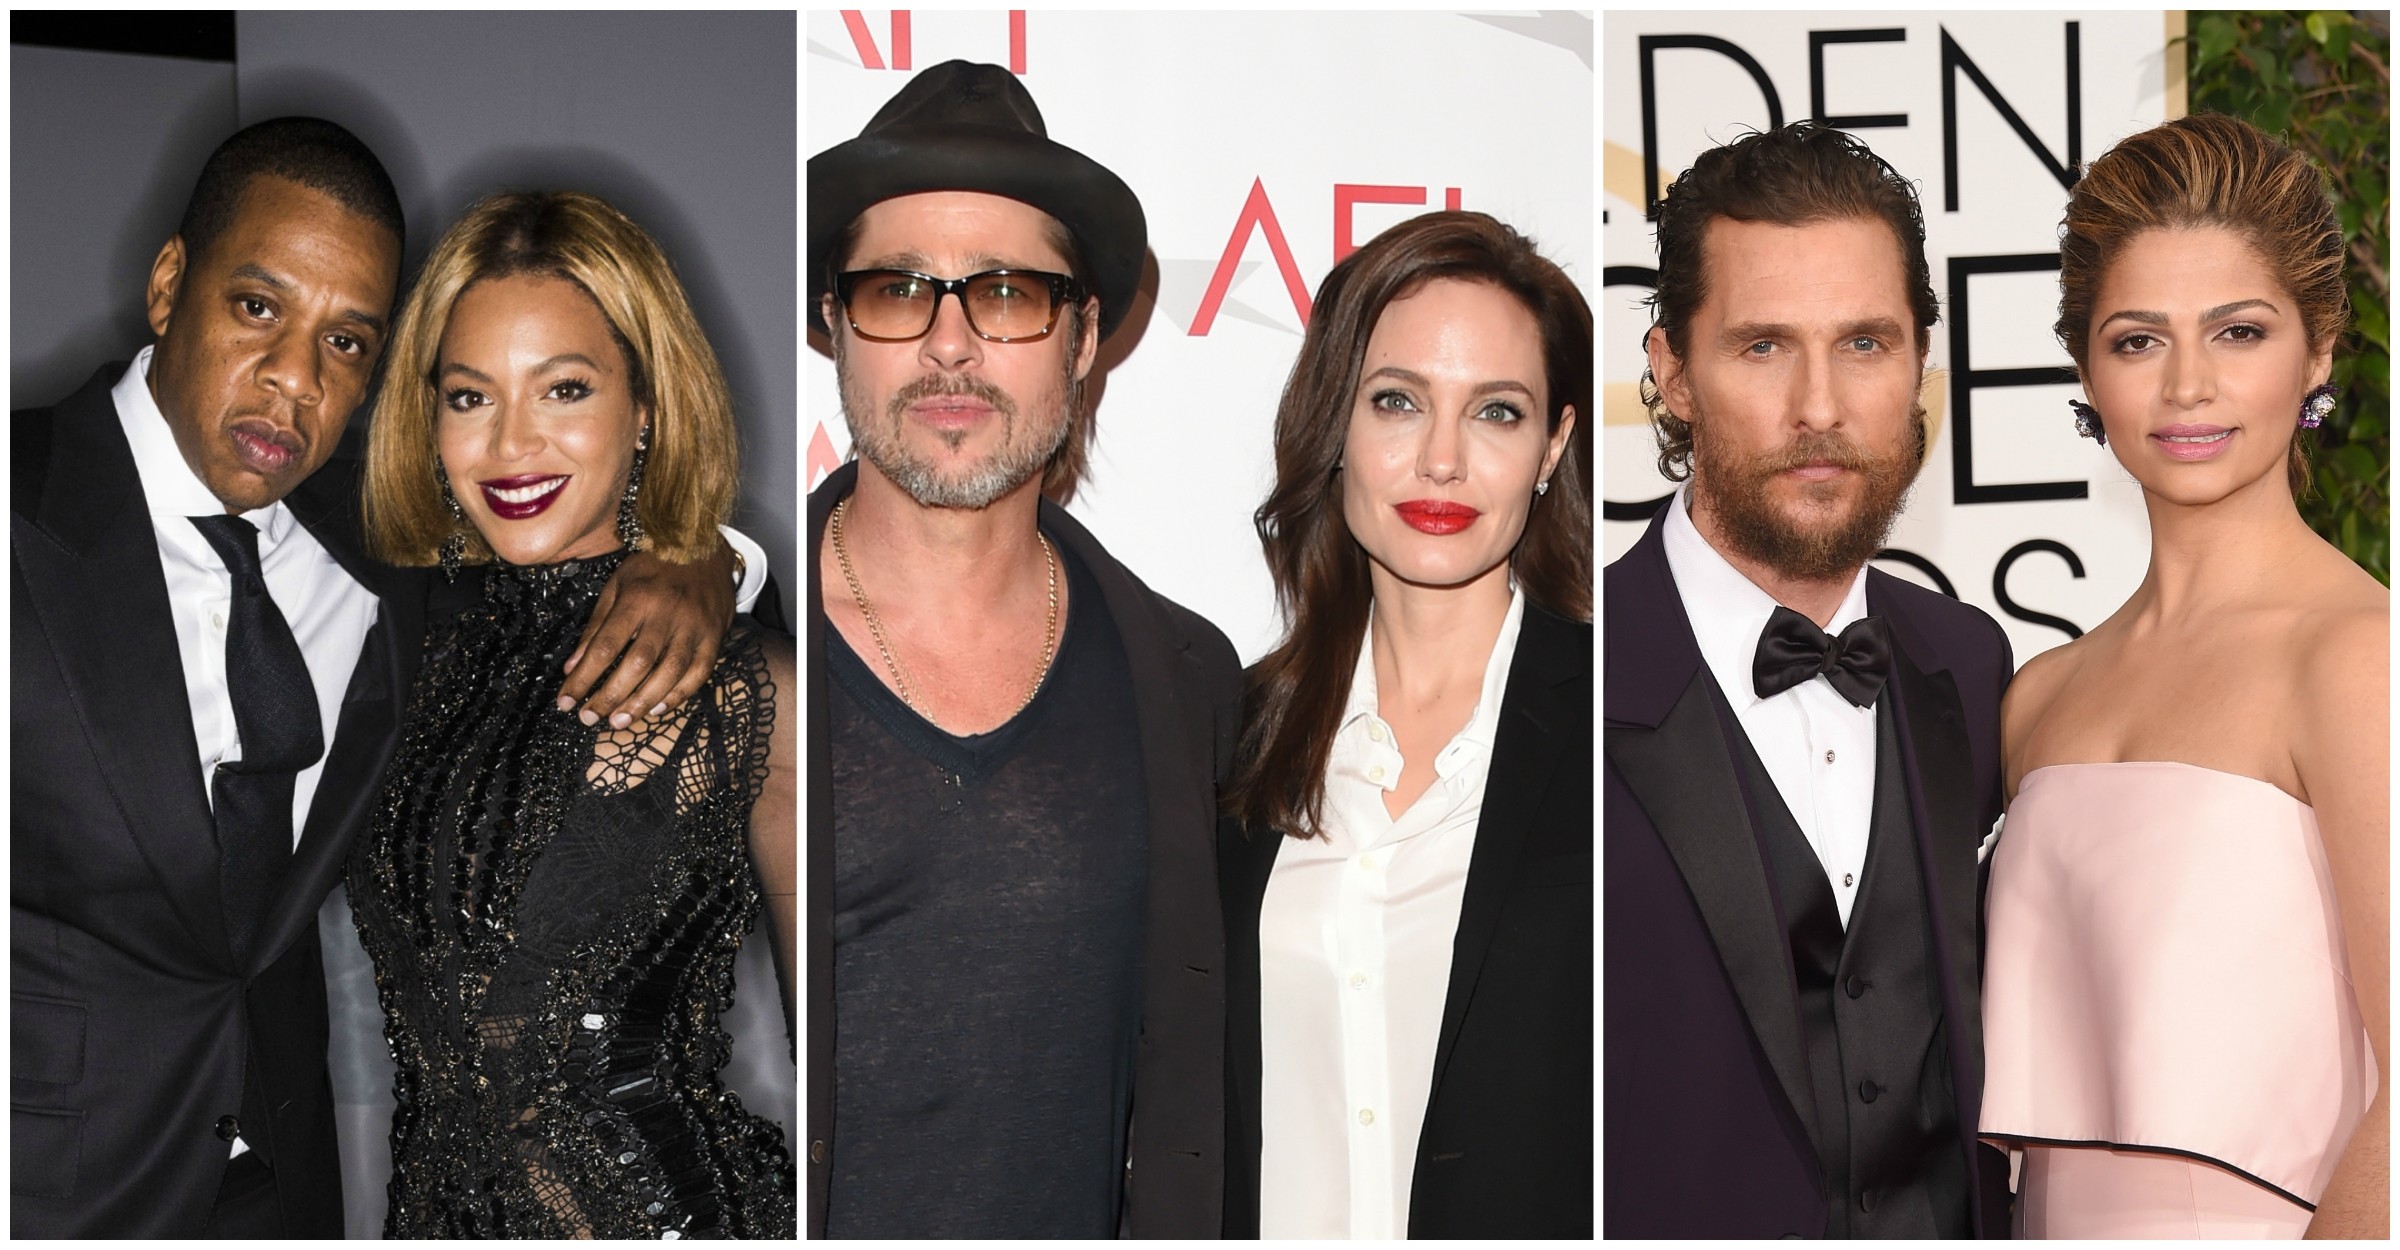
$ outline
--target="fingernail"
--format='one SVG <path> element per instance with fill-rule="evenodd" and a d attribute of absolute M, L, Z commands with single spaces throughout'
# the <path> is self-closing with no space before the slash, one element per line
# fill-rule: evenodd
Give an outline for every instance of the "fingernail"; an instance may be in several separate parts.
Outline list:
<path fill-rule="evenodd" d="M 597 714 L 587 708 L 578 713 L 581 723 L 587 726 L 596 725 L 599 719 Z"/>
<path fill-rule="evenodd" d="M 610 717 L 610 724 L 615 728 L 622 729 L 628 727 L 632 721 L 631 715 L 624 712 L 617 712 Z"/>
<path fill-rule="evenodd" d="M 563 712 L 569 712 L 574 710 L 577 702 L 570 696 L 561 695 L 556 701 L 556 710 Z"/>
<path fill-rule="evenodd" d="M 650 708 L 646 715 L 651 718 L 656 718 L 662 716 L 669 710 L 667 706 L 663 701 Z"/>

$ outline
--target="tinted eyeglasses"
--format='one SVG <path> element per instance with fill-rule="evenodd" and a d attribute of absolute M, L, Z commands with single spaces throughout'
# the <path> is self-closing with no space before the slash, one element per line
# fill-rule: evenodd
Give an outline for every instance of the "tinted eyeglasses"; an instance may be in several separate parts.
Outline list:
<path fill-rule="evenodd" d="M 997 269 L 950 280 L 905 270 L 878 269 L 845 272 L 837 276 L 834 292 L 847 311 L 848 324 L 863 338 L 884 343 L 914 340 L 931 330 L 942 296 L 957 295 L 972 331 L 988 342 L 1010 343 L 1040 340 L 1052 332 L 1065 305 L 1085 299 L 1084 286 L 1068 275 L 1024 269 Z"/>

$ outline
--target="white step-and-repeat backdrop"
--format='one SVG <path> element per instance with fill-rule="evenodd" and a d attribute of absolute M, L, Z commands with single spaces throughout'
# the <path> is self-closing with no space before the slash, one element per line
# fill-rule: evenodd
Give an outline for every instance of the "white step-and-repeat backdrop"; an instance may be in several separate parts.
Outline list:
<path fill-rule="evenodd" d="M 957 57 L 1009 66 L 1024 79 L 1054 139 L 1094 157 L 1127 181 L 1146 207 L 1154 271 L 1126 327 L 1103 348 L 1090 476 L 1070 507 L 1138 576 L 1222 627 L 1247 663 L 1265 652 L 1280 632 L 1251 517 L 1272 482 L 1271 431 L 1275 404 L 1298 347 L 1312 293 L 1340 254 L 1413 214 L 1454 206 L 1491 213 L 1529 235 L 1600 303 L 1593 226 L 1593 16 L 1589 14 L 936 12 L 867 11 L 805 13 L 805 151 L 814 154 L 855 135 L 914 71 Z M 849 450 L 831 362 L 814 331 L 802 378 L 805 488 L 812 488 Z"/>
<path fill-rule="evenodd" d="M 2147 560 L 2147 528 L 2138 486 L 2103 447 L 2076 437 L 2066 400 L 2079 396 L 2066 354 L 2055 342 L 2057 232 L 2073 171 L 2128 135 L 2182 113 L 2182 46 L 2169 49 L 2181 12 L 2061 13 L 1608 13 L 1604 35 L 1603 294 L 1596 304 L 1601 338 L 1603 562 L 1628 549 L 1671 484 L 1658 474 L 1652 433 L 1636 393 L 1656 252 L 1647 207 L 1702 149 L 1784 121 L 1821 116 L 1858 136 L 1917 186 L 1928 229 L 1927 252 L 1943 318 L 1932 332 L 1925 403 L 1935 427 L 1928 462 L 1879 566 L 1983 607 L 2007 628 L 2019 662 L 2102 621 L 2139 585 Z"/>

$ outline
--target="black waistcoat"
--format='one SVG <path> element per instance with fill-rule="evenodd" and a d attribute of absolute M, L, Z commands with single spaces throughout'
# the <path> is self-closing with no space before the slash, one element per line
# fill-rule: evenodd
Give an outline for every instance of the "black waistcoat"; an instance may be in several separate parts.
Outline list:
<path fill-rule="evenodd" d="M 1828 1198 L 1827 1237 L 1965 1237 L 1971 1235 L 1967 1180 L 1957 1146 L 1959 1132 L 1922 866 L 1914 834 L 1891 700 L 1878 703 L 1876 782 L 1864 875 L 1846 932 L 1822 862 L 1796 823 L 1738 722 L 1730 726 L 1755 831 L 1789 945 L 1816 1106 L 1815 1135 Z"/>

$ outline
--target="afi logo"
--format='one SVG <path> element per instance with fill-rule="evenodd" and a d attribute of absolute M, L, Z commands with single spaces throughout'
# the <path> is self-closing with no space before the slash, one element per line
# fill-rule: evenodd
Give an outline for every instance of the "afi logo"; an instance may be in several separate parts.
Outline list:
<path fill-rule="evenodd" d="M 1311 307 L 1309 293 L 1261 179 L 1256 179 L 1239 213 L 1231 235 L 1190 325 L 1190 336 L 1205 336 L 1211 329 L 1253 233 L 1263 235 L 1303 328 L 1307 324 Z M 1425 205 L 1430 187 L 1337 183 L 1332 187 L 1333 247 L 1332 263 L 1337 264 L 1355 251 L 1353 223 L 1354 207 L 1359 203 Z M 1461 208 L 1461 188 L 1444 188 L 1444 208 L 1455 212 Z"/>
<path fill-rule="evenodd" d="M 843 10 L 841 16 L 864 68 L 876 71 L 887 68 L 886 60 L 877 47 L 863 11 Z M 890 14 L 890 48 L 889 69 L 907 71 L 913 68 L 911 11 L 894 9 Z M 1008 11 L 1009 33 L 1008 69 L 1020 76 L 1026 72 L 1026 12 L 1021 10 Z"/>

